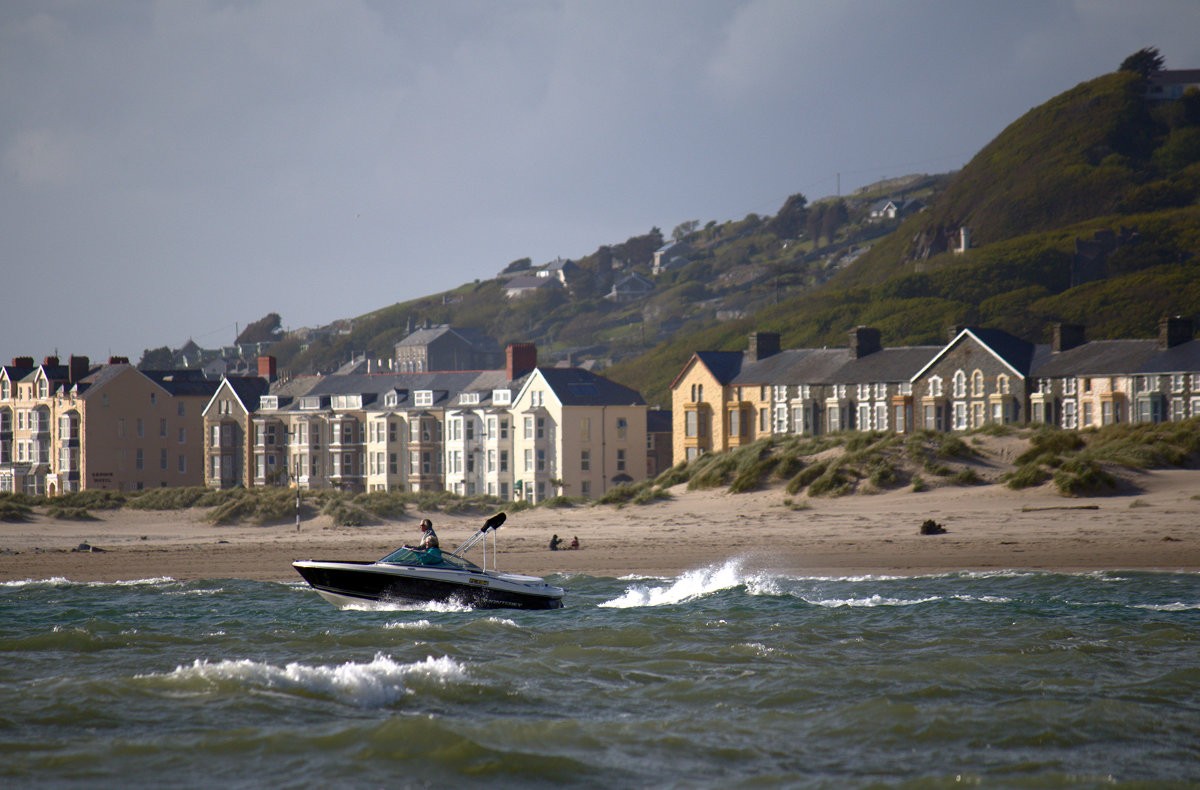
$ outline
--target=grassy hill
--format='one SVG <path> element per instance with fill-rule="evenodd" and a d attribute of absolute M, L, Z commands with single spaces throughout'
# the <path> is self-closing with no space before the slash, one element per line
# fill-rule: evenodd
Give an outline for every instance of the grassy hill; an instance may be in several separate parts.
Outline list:
<path fill-rule="evenodd" d="M 1139 74 L 1119 72 L 1093 79 L 1053 98 L 1013 122 L 956 174 L 915 176 L 811 203 L 802 195 L 792 195 L 773 217 L 750 214 L 739 220 L 684 223 L 671 234 L 681 266 L 656 276 L 653 294 L 623 305 L 603 298 L 616 279 L 634 272 L 650 278 L 653 252 L 667 240 L 659 228 L 575 259 L 580 275 L 568 288 L 513 300 L 505 299 L 503 276 L 386 307 L 348 321 L 326 339 L 285 338 L 272 349 L 284 369 L 331 370 L 357 353 L 387 359 L 413 324 L 445 323 L 482 329 L 502 343 L 521 340 L 538 343 L 540 360 L 597 359 L 608 365 L 606 375 L 642 391 L 649 402 L 669 406 L 669 383 L 695 349 L 743 349 L 749 331 L 779 330 L 786 346 L 845 345 L 847 330 L 863 324 L 880 328 L 886 346 L 943 342 L 948 326 L 965 322 L 999 327 L 1036 342 L 1046 339 L 1052 322 L 1084 323 L 1091 338 L 1152 336 L 1162 314 L 1200 314 L 1200 95 L 1173 102 L 1146 102 Z M 870 205 L 880 198 L 920 202 L 924 210 L 893 220 L 870 217 Z M 1088 253 L 1099 233 L 1120 241 L 1098 257 Z M 972 247 L 958 255 L 950 251 L 963 226 L 969 229 Z"/>

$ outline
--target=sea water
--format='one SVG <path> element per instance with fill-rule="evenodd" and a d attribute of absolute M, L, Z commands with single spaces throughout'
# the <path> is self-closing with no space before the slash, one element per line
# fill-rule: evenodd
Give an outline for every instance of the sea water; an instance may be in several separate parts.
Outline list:
<path fill-rule="evenodd" d="M 0 585 L 0 787 L 721 787 L 1200 787 L 1200 575 L 1176 573 L 957 573 L 919 577 L 804 578 L 751 570 L 735 559 L 668 579 L 549 577 L 568 590 L 565 609 L 554 611 L 480 611 L 444 606 L 380 606 L 338 611 L 304 585 L 217 579 L 183 582 L 162 578 L 98 585 L 51 578 Z"/>

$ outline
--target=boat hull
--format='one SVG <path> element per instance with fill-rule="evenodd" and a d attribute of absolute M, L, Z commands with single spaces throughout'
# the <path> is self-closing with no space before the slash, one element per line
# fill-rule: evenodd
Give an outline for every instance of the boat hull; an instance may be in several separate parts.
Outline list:
<path fill-rule="evenodd" d="M 562 607 L 563 590 L 548 584 L 536 577 L 497 573 L 492 571 L 478 572 L 355 561 L 328 561 L 306 560 L 292 563 L 299 574 L 324 598 L 339 607 L 370 602 L 405 601 L 455 603 L 477 608 L 553 609 Z"/>

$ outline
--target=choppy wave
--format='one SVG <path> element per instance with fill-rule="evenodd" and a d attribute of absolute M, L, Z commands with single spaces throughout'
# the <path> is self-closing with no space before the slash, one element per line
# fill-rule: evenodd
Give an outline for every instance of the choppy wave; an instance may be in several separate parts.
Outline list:
<path fill-rule="evenodd" d="M 745 583 L 742 571 L 742 559 L 734 558 L 720 565 L 693 570 L 683 574 L 668 585 L 658 586 L 636 584 L 628 588 L 623 595 L 598 605 L 607 608 L 629 608 L 673 605 L 716 592 L 740 586 Z"/>
<path fill-rule="evenodd" d="M 139 675 L 145 679 L 158 678 L 178 682 L 186 688 L 193 688 L 196 681 L 217 685 L 231 683 L 251 688 L 316 694 L 365 708 L 384 707 L 411 693 L 410 683 L 416 678 L 444 683 L 465 679 L 467 675 L 464 664 L 447 657 L 428 657 L 424 660 L 405 664 L 381 653 L 366 663 L 350 662 L 329 666 L 316 666 L 293 662 L 281 666 L 249 659 L 210 661 L 206 659 L 195 659 L 191 665 L 180 666 L 167 675 Z"/>

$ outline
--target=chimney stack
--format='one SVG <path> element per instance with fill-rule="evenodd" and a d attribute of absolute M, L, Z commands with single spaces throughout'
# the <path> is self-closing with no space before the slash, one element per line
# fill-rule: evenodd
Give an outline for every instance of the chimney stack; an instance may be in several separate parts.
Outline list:
<path fill-rule="evenodd" d="M 1053 325 L 1052 352 L 1057 353 L 1080 346 L 1086 343 L 1085 330 L 1084 326 L 1076 324 L 1066 324 L 1061 323 Z"/>
<path fill-rule="evenodd" d="M 19 357 L 14 357 L 12 361 L 12 366 L 20 368 L 34 368 L 34 360 L 32 356 L 21 356 Z"/>
<path fill-rule="evenodd" d="M 1158 347 L 1163 350 L 1168 349 L 1192 340 L 1194 332 L 1193 321 L 1189 318 L 1178 316 L 1160 318 L 1159 329 Z"/>
<path fill-rule="evenodd" d="M 852 358 L 857 359 L 867 356 L 881 350 L 881 335 L 878 329 L 871 327 L 859 326 L 850 331 L 850 349 Z"/>
<path fill-rule="evenodd" d="M 276 360 L 275 356 L 265 355 L 257 357 L 257 369 L 258 377 L 266 379 L 269 383 L 277 380 Z"/>
<path fill-rule="evenodd" d="M 756 332 L 750 334 L 747 355 L 750 362 L 757 362 L 779 353 L 781 349 L 779 333 L 771 332 Z"/>
<path fill-rule="evenodd" d="M 73 355 L 69 357 L 69 382 L 73 384 L 77 383 L 87 375 L 90 365 L 90 359 L 86 356 L 79 356 Z"/>
<path fill-rule="evenodd" d="M 57 367 L 60 361 L 58 356 L 53 355 L 49 355 L 44 358 L 43 364 L 48 367 Z"/>
<path fill-rule="evenodd" d="M 513 381 L 537 368 L 537 352 L 536 345 L 532 343 L 511 343 L 506 346 L 506 372 L 509 381 Z"/>

